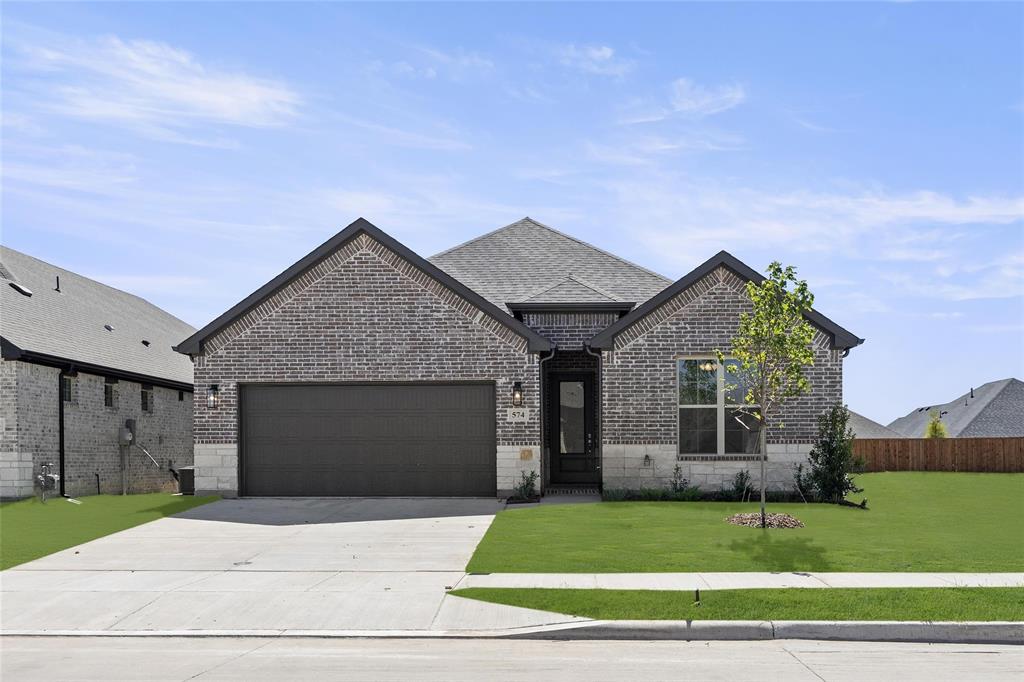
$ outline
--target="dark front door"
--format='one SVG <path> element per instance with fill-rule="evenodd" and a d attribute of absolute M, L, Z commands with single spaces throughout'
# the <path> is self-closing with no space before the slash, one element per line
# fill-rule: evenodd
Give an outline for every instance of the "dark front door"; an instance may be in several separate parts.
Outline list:
<path fill-rule="evenodd" d="M 593 388 L 594 375 L 590 373 L 569 374 L 555 373 L 549 376 L 550 448 L 552 463 L 551 483 L 599 483 L 600 477 L 596 446 L 594 393 Z"/>
<path fill-rule="evenodd" d="M 242 470 L 242 493 L 248 496 L 495 496 L 496 492 L 496 456 L 495 390 L 493 384 L 453 384 L 277 385 L 242 385 L 241 400 Z"/>

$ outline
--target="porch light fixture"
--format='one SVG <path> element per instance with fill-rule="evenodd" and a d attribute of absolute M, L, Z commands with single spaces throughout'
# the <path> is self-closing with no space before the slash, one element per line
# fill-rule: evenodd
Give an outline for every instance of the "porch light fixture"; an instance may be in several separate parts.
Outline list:
<path fill-rule="evenodd" d="M 207 407 L 210 409 L 216 409 L 219 404 L 219 386 L 216 384 L 211 384 L 207 390 Z"/>
<path fill-rule="evenodd" d="M 518 407 L 522 406 L 523 402 L 523 388 L 521 382 L 514 382 L 512 389 L 512 402 L 513 406 Z"/>

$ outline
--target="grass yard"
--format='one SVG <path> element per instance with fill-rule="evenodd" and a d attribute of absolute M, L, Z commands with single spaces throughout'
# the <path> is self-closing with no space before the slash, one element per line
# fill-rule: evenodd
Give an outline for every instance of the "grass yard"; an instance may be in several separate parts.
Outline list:
<path fill-rule="evenodd" d="M 524 589 L 474 588 L 455 590 L 450 594 L 496 603 L 604 620 L 837 620 L 1024 621 L 1024 588 L 949 588 L 794 589 L 770 589 L 701 591 L 701 605 L 695 605 L 694 592 L 621 590 Z"/>
<path fill-rule="evenodd" d="M 0 569 L 6 569 L 109 534 L 142 524 L 217 500 L 216 496 L 195 497 L 191 496 L 176 496 L 165 493 L 122 495 L 100 495 L 80 498 L 81 505 L 69 503 L 60 498 L 49 499 L 45 505 L 34 498 L 0 505 Z"/>
<path fill-rule="evenodd" d="M 806 528 L 767 530 L 732 526 L 723 520 L 732 513 L 758 510 L 757 504 L 701 502 L 613 502 L 510 509 L 499 513 L 466 568 L 471 572 L 690 572 L 731 571 L 1024 572 L 1024 474 L 947 473 L 943 472 L 892 472 L 866 474 L 856 477 L 865 492 L 852 499 L 868 498 L 869 510 L 822 504 L 769 504 L 769 510 L 790 513 L 804 522 Z"/>

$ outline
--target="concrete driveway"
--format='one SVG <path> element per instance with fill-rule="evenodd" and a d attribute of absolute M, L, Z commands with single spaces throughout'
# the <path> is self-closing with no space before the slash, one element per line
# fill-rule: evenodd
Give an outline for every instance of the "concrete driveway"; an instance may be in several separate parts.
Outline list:
<path fill-rule="evenodd" d="M 4 634 L 65 631 L 174 632 L 224 632 L 434 630 L 526 627 L 550 623 L 554 615 L 444 596 L 464 577 L 464 567 L 502 504 L 492 499 L 350 498 L 346 499 L 248 499 L 220 501 L 86 543 L 0 573 L 0 625 Z"/>

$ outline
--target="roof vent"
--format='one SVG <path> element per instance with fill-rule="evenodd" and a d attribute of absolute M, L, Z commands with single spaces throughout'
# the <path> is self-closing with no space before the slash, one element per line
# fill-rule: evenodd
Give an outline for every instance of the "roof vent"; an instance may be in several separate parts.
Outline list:
<path fill-rule="evenodd" d="M 60 278 L 58 274 L 56 277 L 56 285 L 54 291 L 61 293 L 60 282 Z"/>
<path fill-rule="evenodd" d="M 109 324 L 105 324 L 104 327 L 105 330 L 113 332 L 113 327 Z"/>
<path fill-rule="evenodd" d="M 9 285 L 11 287 L 19 293 L 25 296 L 30 297 L 33 295 L 32 291 L 23 285 L 17 282 L 11 281 L 10 280 Z"/>
<path fill-rule="evenodd" d="M 145 346 L 148 347 L 150 346 L 150 341 L 145 339 L 140 342 Z"/>

